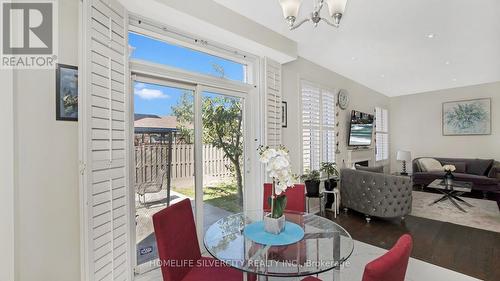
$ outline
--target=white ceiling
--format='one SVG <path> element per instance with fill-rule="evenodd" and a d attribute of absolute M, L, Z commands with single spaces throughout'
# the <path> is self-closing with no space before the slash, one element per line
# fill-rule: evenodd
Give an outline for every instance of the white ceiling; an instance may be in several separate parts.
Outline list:
<path fill-rule="evenodd" d="M 282 18 L 282 13 L 278 0 L 213 0 L 297 42 L 300 56 L 305 58 L 388 96 L 396 96 L 500 81 L 500 0 L 350 0 L 339 30 L 321 23 L 315 30 L 309 22 L 296 30 L 290 32 Z M 304 0 L 299 17 L 303 17 L 312 10 L 312 0 Z M 327 17 L 327 9 L 322 10 L 323 15 Z M 428 34 L 435 34 L 434 38 L 429 39 Z"/>

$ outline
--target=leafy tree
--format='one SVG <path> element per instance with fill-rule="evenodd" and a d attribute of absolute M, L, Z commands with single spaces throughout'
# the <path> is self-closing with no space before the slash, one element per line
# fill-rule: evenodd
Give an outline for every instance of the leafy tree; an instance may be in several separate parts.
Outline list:
<path fill-rule="evenodd" d="M 223 150 L 225 157 L 231 161 L 231 169 L 235 176 L 238 189 L 238 199 L 240 204 L 242 204 L 243 196 L 243 180 L 241 167 L 243 150 L 243 139 L 242 124 L 243 120 L 242 111 L 242 105 L 237 98 L 208 94 L 203 96 L 202 101 L 203 142 Z M 193 95 L 189 92 L 185 92 L 176 106 L 172 107 L 174 114 L 177 118 L 179 124 L 193 124 L 194 111 L 193 108 Z M 185 125 L 180 125 L 181 134 L 192 134 L 192 130 Z"/>

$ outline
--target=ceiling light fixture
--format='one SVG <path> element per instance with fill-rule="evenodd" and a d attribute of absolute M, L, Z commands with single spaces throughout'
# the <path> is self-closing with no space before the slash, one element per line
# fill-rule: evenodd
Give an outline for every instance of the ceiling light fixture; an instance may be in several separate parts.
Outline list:
<path fill-rule="evenodd" d="M 433 33 L 429 33 L 431 34 L 427 34 L 426 36 L 428 39 L 432 39 L 435 38 L 436 35 Z"/>
<path fill-rule="evenodd" d="M 345 11 L 347 0 L 314 0 L 314 7 L 310 17 L 302 20 L 296 23 L 297 18 L 302 1 L 303 0 L 278 0 L 282 8 L 284 17 L 291 31 L 299 27 L 306 22 L 312 21 L 314 27 L 316 27 L 320 21 L 323 21 L 329 25 L 336 27 L 339 27 L 341 19 Z M 334 22 L 320 16 L 321 9 L 322 9 L 325 3 L 328 5 L 329 13 Z"/>

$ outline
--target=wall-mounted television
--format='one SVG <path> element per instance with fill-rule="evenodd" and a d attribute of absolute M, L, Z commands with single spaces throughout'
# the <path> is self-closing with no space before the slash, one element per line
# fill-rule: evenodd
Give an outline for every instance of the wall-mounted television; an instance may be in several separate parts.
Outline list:
<path fill-rule="evenodd" d="M 351 113 L 350 123 L 350 127 L 348 143 L 349 146 L 370 146 L 372 142 L 373 130 L 374 124 L 374 116 L 370 114 L 365 113 L 353 110 Z"/>

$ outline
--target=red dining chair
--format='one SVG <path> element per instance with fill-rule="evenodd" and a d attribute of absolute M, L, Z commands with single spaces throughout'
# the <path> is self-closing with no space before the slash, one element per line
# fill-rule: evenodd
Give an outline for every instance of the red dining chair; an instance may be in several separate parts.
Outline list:
<path fill-rule="evenodd" d="M 287 189 L 284 193 L 287 197 L 287 203 L 285 209 L 286 211 L 299 212 L 299 214 L 289 213 L 285 215 L 287 220 L 302 226 L 304 225 L 303 217 L 302 213 L 305 213 L 305 184 L 295 184 L 294 186 Z M 306 243 L 302 241 L 295 245 L 281 246 L 275 246 L 269 251 L 268 256 L 269 259 L 279 261 L 288 261 L 295 260 L 300 264 L 304 264 L 306 261 Z M 265 183 L 264 188 L 263 209 L 267 211 L 271 209 L 268 198 L 270 198 L 272 194 L 272 183 Z"/>
<path fill-rule="evenodd" d="M 363 276 L 362 281 L 404 281 L 407 269 L 409 259 L 413 243 L 412 238 L 408 233 L 399 238 L 396 244 L 384 255 L 372 261 L 366 265 Z M 321 281 L 320 279 L 311 276 L 301 280 L 302 281 Z"/>
<path fill-rule="evenodd" d="M 284 193 L 287 197 L 287 202 L 285 210 L 290 211 L 301 212 L 305 212 L 305 184 L 295 184 L 294 187 L 288 188 Z M 268 199 L 272 194 L 272 183 L 264 183 L 264 191 L 263 210 L 270 210 L 270 205 Z"/>
<path fill-rule="evenodd" d="M 202 257 L 200 250 L 192 211 L 190 199 L 186 199 L 168 207 L 153 215 L 153 222 L 157 244 L 162 273 L 164 281 L 192 281 L 196 280 L 215 281 L 225 280 L 230 281 L 238 281 L 243 279 L 242 272 L 226 266 L 209 266 L 214 264 L 221 265 L 210 258 Z"/>
<path fill-rule="evenodd" d="M 413 244 L 412 237 L 408 234 L 401 236 L 395 245 L 387 253 L 367 264 L 364 271 L 362 281 L 377 281 L 381 280 L 388 281 L 404 281 Z"/>

